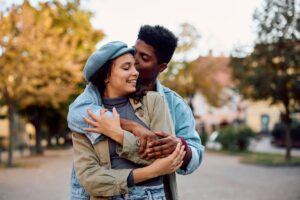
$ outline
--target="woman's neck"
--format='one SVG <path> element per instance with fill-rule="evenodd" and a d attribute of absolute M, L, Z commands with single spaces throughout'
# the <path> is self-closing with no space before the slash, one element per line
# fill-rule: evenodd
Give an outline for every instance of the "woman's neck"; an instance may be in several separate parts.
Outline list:
<path fill-rule="evenodd" d="M 106 89 L 105 89 L 102 95 L 103 97 L 108 98 L 115 98 L 126 97 L 126 95 L 122 95 L 111 91 Z"/>

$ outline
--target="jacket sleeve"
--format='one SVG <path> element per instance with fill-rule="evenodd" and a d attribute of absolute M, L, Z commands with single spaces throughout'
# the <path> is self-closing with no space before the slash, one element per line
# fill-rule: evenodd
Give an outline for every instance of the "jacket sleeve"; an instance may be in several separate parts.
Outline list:
<path fill-rule="evenodd" d="M 86 87 L 84 91 L 70 104 L 67 117 L 68 126 L 71 131 L 79 133 L 84 134 L 90 139 L 93 144 L 102 139 L 102 134 L 89 132 L 86 131 L 82 128 L 91 127 L 88 123 L 84 121 L 83 116 L 89 117 L 87 113 L 88 109 L 92 111 L 95 115 L 99 116 L 99 111 L 102 107 L 101 106 L 101 97 L 97 89 L 91 83 L 86 86 Z"/>
<path fill-rule="evenodd" d="M 149 165 L 155 160 L 147 160 L 140 158 L 139 151 L 139 139 L 131 133 L 127 131 L 124 131 L 124 134 L 123 145 L 117 145 L 117 149 L 116 150 L 119 156 L 120 156 L 137 164 L 142 165 Z"/>
<path fill-rule="evenodd" d="M 192 157 L 185 171 L 179 168 L 176 172 L 183 175 L 191 174 L 194 171 L 199 167 L 203 159 L 204 155 L 204 147 L 201 143 L 201 140 L 196 130 L 196 123 L 192 112 L 190 108 L 180 96 L 175 93 L 173 93 L 173 106 L 172 104 L 171 109 L 173 112 L 175 117 L 174 120 L 176 135 L 178 137 L 182 137 L 186 141 L 192 152 Z"/>
<path fill-rule="evenodd" d="M 110 161 L 100 154 L 96 152 L 97 150 L 97 146 L 91 144 L 90 140 L 84 135 L 77 133 L 73 133 L 72 136 L 73 145 L 74 153 L 74 163 L 75 167 L 76 175 L 80 183 L 91 196 L 102 196 L 106 197 L 128 193 L 127 179 L 132 169 L 120 169 L 116 170 L 112 169 L 109 169 Z M 104 145 L 100 143 L 105 141 L 105 140 L 95 144 L 98 145 Z"/>
<path fill-rule="evenodd" d="M 150 130 L 153 131 L 161 131 L 175 135 L 175 133 L 173 123 L 168 109 L 168 105 L 164 97 L 158 93 L 156 92 L 148 92 L 147 95 L 148 96 L 147 100 L 147 104 L 150 120 Z"/>

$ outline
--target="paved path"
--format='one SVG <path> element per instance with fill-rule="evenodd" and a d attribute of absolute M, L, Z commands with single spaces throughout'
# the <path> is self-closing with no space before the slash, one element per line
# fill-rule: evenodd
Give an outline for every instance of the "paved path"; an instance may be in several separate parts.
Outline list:
<path fill-rule="evenodd" d="M 300 200 L 300 167 L 266 167 L 242 164 L 239 162 L 238 157 L 221 155 L 211 153 L 207 153 L 203 165 L 191 175 L 187 176 L 178 176 L 178 182 L 182 199 L 195 200 L 203 199 L 204 200 Z"/>
<path fill-rule="evenodd" d="M 262 137 L 261 139 L 257 140 L 252 140 L 249 147 L 249 150 L 255 152 L 269 153 L 285 155 L 286 154 L 286 150 L 285 147 L 278 147 L 274 146 L 271 142 L 271 137 Z M 291 155 L 294 156 L 300 156 L 300 149 L 298 148 L 292 148 L 291 151 Z"/>
<path fill-rule="evenodd" d="M 0 169 L 0 200 L 68 200 L 68 186 L 70 178 L 72 162 L 72 150 L 70 149 L 68 150 L 64 150 L 46 151 L 44 157 L 38 156 L 29 158 L 19 159 L 18 160 L 22 161 L 22 166 L 24 167 L 20 167 L 9 169 Z"/>
<path fill-rule="evenodd" d="M 179 191 L 182 200 L 188 200 L 236 200 L 300 200 L 300 167 L 264 167 L 240 164 L 237 158 L 232 156 L 225 156 L 211 153 L 207 153 L 203 165 L 195 172 L 191 175 L 185 176 L 178 176 Z M 37 157 L 22 159 L 23 167 L 8 169 L 0 169 L 0 200 L 16 200 L 20 199 L 29 200 L 63 200 L 68 199 L 68 187 L 72 161 L 72 150 L 57 150 L 55 151 L 47 151 L 45 157 Z"/>

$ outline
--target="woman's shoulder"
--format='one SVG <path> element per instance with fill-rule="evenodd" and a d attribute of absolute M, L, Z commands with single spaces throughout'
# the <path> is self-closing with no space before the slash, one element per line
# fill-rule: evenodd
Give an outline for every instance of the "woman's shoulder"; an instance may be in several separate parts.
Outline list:
<path fill-rule="evenodd" d="M 153 91 L 148 91 L 144 97 L 143 100 L 143 105 L 145 105 L 149 110 L 153 110 L 153 109 L 163 105 L 165 104 L 165 100 L 164 95 L 161 94 L 157 92 Z"/>
<path fill-rule="evenodd" d="M 148 91 L 145 96 L 144 95 L 143 101 L 146 101 L 148 103 L 152 103 L 164 101 L 164 96 L 161 94 L 157 92 L 153 91 Z"/>
<path fill-rule="evenodd" d="M 134 109 L 141 107 L 144 109 L 149 111 L 154 109 L 155 107 L 164 106 L 165 102 L 165 96 L 157 92 L 153 91 L 148 91 L 143 97 L 141 101 L 138 101 L 138 102 L 131 98 L 129 98 L 130 102 Z"/>

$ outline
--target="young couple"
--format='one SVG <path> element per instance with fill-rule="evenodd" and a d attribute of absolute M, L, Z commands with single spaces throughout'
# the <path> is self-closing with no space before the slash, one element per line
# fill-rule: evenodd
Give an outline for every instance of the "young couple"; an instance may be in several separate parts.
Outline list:
<path fill-rule="evenodd" d="M 157 79 L 158 74 L 165 70 L 177 46 L 177 39 L 172 32 L 161 26 L 153 26 L 145 25 L 140 28 L 134 48 L 128 48 L 125 43 L 117 41 L 106 44 L 90 56 L 84 68 L 84 77 L 89 83 L 84 92 L 69 106 L 68 121 L 69 128 L 73 131 L 74 162 L 72 172 L 70 200 L 83 199 L 170 199 L 179 199 L 177 191 L 175 172 L 185 175 L 191 173 L 198 168 L 202 160 L 204 149 L 198 134 L 195 129 L 195 122 L 191 110 L 181 97 L 171 90 L 161 85 Z"/>

